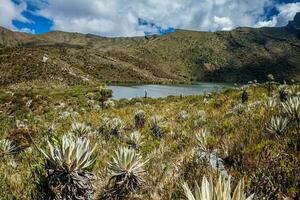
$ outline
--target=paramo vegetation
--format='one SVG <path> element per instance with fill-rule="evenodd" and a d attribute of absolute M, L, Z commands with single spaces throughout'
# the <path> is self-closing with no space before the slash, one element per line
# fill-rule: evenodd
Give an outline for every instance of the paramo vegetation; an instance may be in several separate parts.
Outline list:
<path fill-rule="evenodd" d="M 278 84 L 271 76 L 268 83 L 260 84 L 255 81 L 247 85 L 226 90 L 220 93 L 208 93 L 202 96 L 172 97 L 155 99 L 145 98 L 110 100 L 111 92 L 104 88 L 89 86 L 84 87 L 76 86 L 65 89 L 54 87 L 45 88 L 29 87 L 2 89 L 0 94 L 0 197 L 5 200 L 18 199 L 44 199 L 55 200 L 72 199 L 77 200 L 108 199 L 162 199 L 211 200 L 215 199 L 234 200 L 267 199 L 300 199 L 300 86 L 292 82 L 288 84 Z"/>

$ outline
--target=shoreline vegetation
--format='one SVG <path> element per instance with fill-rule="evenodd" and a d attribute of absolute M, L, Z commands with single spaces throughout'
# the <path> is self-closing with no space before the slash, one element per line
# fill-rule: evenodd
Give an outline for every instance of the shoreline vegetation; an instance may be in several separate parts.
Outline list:
<path fill-rule="evenodd" d="M 110 99 L 111 91 L 103 86 L 75 86 L 66 88 L 54 85 L 30 87 L 20 86 L 0 89 L 0 197 L 5 200 L 16 199 L 97 199 L 101 200 L 108 199 L 160 199 L 164 200 L 175 199 L 199 200 L 197 195 L 206 190 L 210 196 L 218 195 L 220 199 L 228 200 L 230 196 L 237 200 L 254 199 L 299 199 L 300 193 L 300 168 L 300 85 L 291 80 L 288 84 L 276 83 L 270 74 L 266 83 L 258 83 L 254 81 L 240 87 L 234 87 L 221 92 L 213 92 L 197 96 L 171 96 L 164 98 L 137 98 L 116 100 Z M 219 192 L 215 194 L 213 188 Z"/>

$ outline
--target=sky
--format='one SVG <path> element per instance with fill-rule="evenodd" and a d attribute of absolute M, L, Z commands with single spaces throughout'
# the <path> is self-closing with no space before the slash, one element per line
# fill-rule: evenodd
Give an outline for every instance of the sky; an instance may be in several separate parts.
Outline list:
<path fill-rule="evenodd" d="M 155 34 L 164 34 L 175 31 L 175 29 L 184 29 L 200 31 L 209 31 L 230 30 L 240 26 L 255 27 L 270 26 L 268 27 L 282 26 L 286 25 L 288 21 L 293 19 L 296 13 L 300 11 L 300 0 L 0 0 L 0 25 L 11 30 L 24 32 L 32 34 L 42 34 L 54 30 L 58 30 L 70 32 L 89 33 L 108 37 L 131 36 L 141 36 Z"/>

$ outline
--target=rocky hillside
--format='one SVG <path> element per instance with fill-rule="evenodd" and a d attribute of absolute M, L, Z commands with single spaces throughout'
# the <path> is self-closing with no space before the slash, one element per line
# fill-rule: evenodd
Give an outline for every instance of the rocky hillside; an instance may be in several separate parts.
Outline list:
<path fill-rule="evenodd" d="M 52 82 L 69 85 L 84 84 L 91 84 L 100 82 L 145 83 L 188 83 L 197 81 L 245 82 L 251 80 L 263 81 L 268 73 L 272 73 L 279 81 L 294 79 L 300 81 L 300 13 L 298 13 L 292 21 L 285 27 L 267 28 L 238 28 L 232 31 L 224 32 L 200 32 L 181 30 L 162 36 L 153 36 L 126 38 L 107 38 L 89 34 L 69 33 L 56 31 L 41 35 L 32 35 L 10 31 L 0 27 L 0 86 L 6 86 L 13 84 L 32 82 L 43 83 Z M 49 58 L 46 62 L 42 62 L 45 55 Z"/>

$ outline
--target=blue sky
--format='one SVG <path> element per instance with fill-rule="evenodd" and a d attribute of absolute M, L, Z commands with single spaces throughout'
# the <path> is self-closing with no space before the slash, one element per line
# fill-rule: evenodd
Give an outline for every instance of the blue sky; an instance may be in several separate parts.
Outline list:
<path fill-rule="evenodd" d="M 82 0 L 0 0 L 0 25 L 13 30 L 26 32 L 36 34 L 46 33 L 52 30 L 59 30 L 73 32 L 90 33 L 105 36 L 135 36 L 157 34 L 165 34 L 169 32 L 173 32 L 177 28 L 202 31 L 230 30 L 236 27 L 241 26 L 257 27 L 266 26 L 282 26 L 292 19 L 297 12 L 300 12 L 300 0 L 189 0 Z"/>
<path fill-rule="evenodd" d="M 38 9 L 39 8 L 35 6 L 31 3 L 28 3 L 27 5 L 27 9 L 21 13 L 21 14 L 32 22 L 24 22 L 17 20 L 13 20 L 12 22 L 14 26 L 18 29 L 27 28 L 31 30 L 35 30 L 33 31 L 38 34 L 43 33 L 45 33 L 51 31 L 51 27 L 53 26 L 53 21 L 47 18 L 34 14 Z M 16 4 L 19 4 L 19 2 L 17 1 L 12 1 Z"/>

